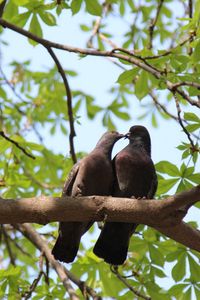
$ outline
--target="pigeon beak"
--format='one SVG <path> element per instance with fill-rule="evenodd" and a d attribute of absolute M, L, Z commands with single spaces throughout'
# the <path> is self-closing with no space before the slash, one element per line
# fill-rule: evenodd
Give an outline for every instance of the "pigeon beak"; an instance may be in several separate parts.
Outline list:
<path fill-rule="evenodd" d="M 129 132 L 123 136 L 125 137 L 123 138 L 127 139 L 128 138 L 129 140 L 130 136 L 130 132 Z"/>
<path fill-rule="evenodd" d="M 120 134 L 120 140 L 122 138 L 126 139 L 126 135 L 124 134 Z"/>

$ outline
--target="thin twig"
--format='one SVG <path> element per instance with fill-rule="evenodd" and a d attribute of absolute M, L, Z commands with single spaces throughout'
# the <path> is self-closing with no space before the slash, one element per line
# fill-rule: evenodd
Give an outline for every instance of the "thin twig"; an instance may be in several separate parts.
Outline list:
<path fill-rule="evenodd" d="M 184 82 L 180 82 L 173 84 L 173 88 L 176 88 L 182 86 L 189 86 L 194 87 L 198 89 L 200 89 L 200 84 L 196 82 L 182 81 Z"/>
<path fill-rule="evenodd" d="M 153 45 L 153 41 L 154 29 L 158 20 L 159 15 L 163 4 L 164 0 L 160 0 L 160 3 L 159 1 L 158 6 L 156 11 L 156 15 L 154 19 L 150 21 L 152 22 L 151 23 L 149 27 L 149 42 L 148 49 L 152 49 Z"/>
<path fill-rule="evenodd" d="M 161 54 L 157 55 L 149 56 L 142 57 L 146 60 L 155 59 L 159 58 L 172 54 L 174 50 L 175 51 L 178 47 L 181 47 L 189 41 L 190 41 L 190 37 L 188 37 L 185 39 L 180 43 L 173 47 L 170 47 L 169 50 L 166 51 Z"/>
<path fill-rule="evenodd" d="M 11 236 L 7 234 L 8 239 L 12 242 L 10 243 L 13 243 L 16 248 L 19 249 L 20 252 L 24 255 L 29 256 L 27 257 L 32 257 L 32 255 L 24 250 L 16 241 L 16 236 L 15 239 L 13 239 L 10 237 Z M 7 233 L 7 228 L 6 231 Z M 5 228 L 5 225 L 4 226 Z"/>
<path fill-rule="evenodd" d="M 94 25 L 92 32 L 92 34 L 87 43 L 87 47 L 89 48 L 93 48 L 93 40 L 94 38 L 97 34 L 99 30 L 101 23 L 102 17 L 97 17 L 97 18 Z"/>
<path fill-rule="evenodd" d="M 127 54 L 140 60 L 146 64 L 144 65 L 146 65 L 150 67 L 161 74 L 164 72 L 155 67 L 151 65 L 147 62 L 145 57 L 143 57 L 134 53 L 134 51 L 130 51 L 126 49 L 122 48 L 115 48 L 111 51 L 114 53 L 117 51 L 119 51 Z"/>
<path fill-rule="evenodd" d="M 96 35 L 99 35 L 99 32 L 101 24 L 103 17 L 107 12 L 109 7 L 109 6 L 110 5 L 105 2 L 103 5 L 103 12 L 101 17 L 97 17 L 96 21 L 95 21 L 91 36 L 88 41 L 87 43 L 87 47 L 89 48 L 93 48 L 93 40 Z"/>
<path fill-rule="evenodd" d="M 193 0 L 189 0 L 188 3 L 188 14 L 190 19 L 192 19 L 193 15 Z M 190 35 L 190 43 L 193 41 L 194 37 L 193 32 L 191 32 Z M 193 51 L 192 47 L 189 47 L 188 52 L 189 55 L 192 55 Z"/>
<path fill-rule="evenodd" d="M 16 90 L 14 85 L 10 82 L 3 71 L 2 67 L 0 65 L 0 71 L 3 78 L 8 86 L 12 91 L 17 98 L 21 101 L 26 104 L 31 104 L 28 101 L 23 99 L 20 94 L 18 94 Z M 17 106 L 15 106 L 21 114 L 22 112 L 23 114 L 24 115 L 26 114 L 20 110 Z"/>
<path fill-rule="evenodd" d="M 6 134 L 2 131 L 0 131 L 0 135 L 5 139 L 12 143 L 13 144 L 23 152 L 24 154 L 33 159 L 35 159 L 35 157 L 31 154 L 26 151 L 26 149 L 25 149 L 21 146 L 20 146 L 18 142 L 17 142 L 5 135 Z"/>
<path fill-rule="evenodd" d="M 154 103 L 158 110 L 160 110 L 160 109 L 167 115 L 171 118 L 175 120 L 176 121 L 178 121 L 178 117 L 172 114 L 166 109 L 165 105 L 161 104 L 158 100 L 154 93 L 152 92 L 154 91 L 150 91 L 149 94 L 151 97 Z"/>
<path fill-rule="evenodd" d="M 1 4 L 0 5 L 0 19 L 2 17 L 4 10 L 7 0 L 3 0 Z"/>
<path fill-rule="evenodd" d="M 67 97 L 68 119 L 69 117 L 70 132 L 69 136 L 70 152 L 71 156 L 74 163 L 74 165 L 77 161 L 76 155 L 75 153 L 74 144 L 73 140 L 76 135 L 74 127 L 74 122 L 72 106 L 72 97 L 71 92 L 67 78 L 64 70 L 57 57 L 51 48 L 47 46 L 44 47 L 46 48 L 53 59 L 63 80 L 66 92 Z"/>
<path fill-rule="evenodd" d="M 187 135 L 188 139 L 190 142 L 192 148 L 191 150 L 195 151 L 195 146 L 193 140 L 191 138 L 190 134 L 185 127 L 182 121 L 181 114 L 181 110 L 180 105 L 176 94 L 174 91 L 174 95 L 177 111 L 177 112 L 179 123 L 181 126 L 186 135 Z"/>
<path fill-rule="evenodd" d="M 167 115 L 174 120 L 179 123 L 179 118 L 171 113 L 172 112 L 169 112 L 165 106 L 166 105 L 161 104 L 158 100 L 156 96 L 153 92 L 154 91 L 150 91 L 149 94 L 150 95 L 152 99 L 155 104 L 155 105 L 158 110 L 158 111 L 162 111 L 161 110 Z M 191 133 L 192 136 L 197 139 L 197 141 L 200 139 L 199 136 L 193 133 Z M 188 124 L 190 123 L 186 120 L 182 118 L 181 118 L 184 123 Z"/>
<path fill-rule="evenodd" d="M 151 300 L 151 297 L 144 295 L 137 290 L 138 289 L 133 288 L 123 276 L 119 273 L 118 268 L 119 267 L 111 265 L 110 270 L 111 268 L 112 273 L 114 273 L 121 282 L 132 292 L 133 292 L 133 294 L 143 299 L 147 300 Z"/>
<path fill-rule="evenodd" d="M 117 45 L 108 38 L 103 34 L 102 33 L 98 33 L 98 35 L 101 39 L 101 40 L 106 42 L 108 44 L 113 48 L 118 48 Z"/>
<path fill-rule="evenodd" d="M 24 296 L 24 300 L 25 300 L 29 299 L 32 295 L 32 294 L 35 290 L 36 289 L 39 282 L 43 274 L 43 271 L 40 271 L 37 277 L 38 278 L 35 278 L 30 286 L 28 291 L 25 291 L 22 295 L 23 298 Z"/>
<path fill-rule="evenodd" d="M 193 0 L 189 0 L 188 3 L 189 14 L 189 18 L 192 18 L 193 16 Z"/>
<path fill-rule="evenodd" d="M 4 238 L 5 243 L 10 259 L 11 264 L 14 266 L 16 266 L 15 260 L 15 256 L 14 255 L 11 247 L 10 244 L 8 235 L 4 227 L 4 225 L 1 226 L 3 236 Z"/>

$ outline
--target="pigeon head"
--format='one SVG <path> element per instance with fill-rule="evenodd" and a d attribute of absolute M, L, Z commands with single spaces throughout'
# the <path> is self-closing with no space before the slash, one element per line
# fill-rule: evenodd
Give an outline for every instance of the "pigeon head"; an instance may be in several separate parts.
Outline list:
<path fill-rule="evenodd" d="M 139 125 L 134 125 L 136 126 L 132 126 L 129 131 L 125 136 L 125 137 L 129 139 L 129 143 L 133 145 L 133 146 L 137 146 L 140 147 L 140 146 L 144 147 L 148 154 L 150 155 L 151 153 L 151 141 L 149 133 L 147 129 L 143 126 Z"/>
<path fill-rule="evenodd" d="M 121 134 L 115 131 L 110 131 L 105 133 L 104 133 L 98 142 L 95 148 L 96 149 L 100 149 L 98 150 L 102 152 L 106 155 L 108 155 L 108 157 L 111 157 L 112 150 L 114 145 L 117 141 L 126 136 L 123 134 Z"/>
<path fill-rule="evenodd" d="M 123 134 L 121 134 L 115 131 L 109 131 L 105 133 L 104 133 L 98 142 L 96 146 L 97 147 L 105 148 L 113 150 L 112 149 L 112 148 L 117 141 L 122 138 L 126 136 Z"/>

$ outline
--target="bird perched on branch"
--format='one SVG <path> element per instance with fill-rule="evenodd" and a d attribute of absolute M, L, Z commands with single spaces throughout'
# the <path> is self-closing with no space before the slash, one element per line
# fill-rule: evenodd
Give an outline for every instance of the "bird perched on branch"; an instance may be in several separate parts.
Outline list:
<path fill-rule="evenodd" d="M 107 132 L 101 137 L 93 151 L 79 162 L 74 165 L 64 186 L 62 195 L 74 197 L 96 195 L 111 195 L 113 186 L 114 176 L 111 158 L 111 153 L 115 142 L 125 136 L 114 131 Z M 73 261 L 77 254 L 79 247 L 81 237 L 91 226 L 94 222 L 60 222 L 59 229 L 59 235 L 52 251 L 52 253 L 57 260 L 68 263 Z"/>
<path fill-rule="evenodd" d="M 115 181 L 112 195 L 115 197 L 138 198 L 153 198 L 157 188 L 157 178 L 153 162 L 151 158 L 151 143 L 150 136 L 146 128 L 142 126 L 132 126 L 128 134 L 126 135 L 129 140 L 129 144 L 117 154 L 113 160 L 113 166 L 115 170 Z M 93 252 L 99 257 L 104 259 L 108 264 L 117 265 L 123 264 L 127 256 L 128 248 L 131 235 L 133 234 L 137 226 L 137 224 L 130 223 L 106 222 L 96 243 Z"/>

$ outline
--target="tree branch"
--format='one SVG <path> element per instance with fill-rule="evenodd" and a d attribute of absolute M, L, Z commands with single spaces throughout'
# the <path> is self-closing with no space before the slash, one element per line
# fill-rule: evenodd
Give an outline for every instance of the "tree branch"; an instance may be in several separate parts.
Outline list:
<path fill-rule="evenodd" d="M 158 4 L 157 10 L 156 11 L 156 15 L 154 19 L 150 21 L 152 22 L 151 23 L 149 27 L 149 42 L 148 49 L 152 49 L 153 45 L 153 41 L 154 29 L 158 20 L 159 15 L 163 4 L 164 0 L 160 0 Z"/>
<path fill-rule="evenodd" d="M 77 161 L 76 155 L 75 152 L 73 139 L 76 135 L 74 127 L 74 122 L 72 106 L 72 97 L 71 92 L 67 78 L 64 70 L 57 57 L 51 48 L 45 46 L 45 48 L 46 48 L 53 59 L 63 80 L 66 92 L 67 98 L 68 117 L 69 118 L 70 132 L 69 136 L 70 152 L 71 156 L 74 163 L 74 165 Z"/>
<path fill-rule="evenodd" d="M 7 199 L 7 200 L 0 198 L 0 223 L 14 223 L 34 222 L 43 224 L 52 221 L 92 221 L 102 221 L 106 218 L 107 221 L 136 223 L 141 224 L 145 224 L 156 228 L 162 232 L 166 229 L 166 234 L 177 241 L 181 240 L 184 245 L 196 250 L 200 252 L 200 232 L 187 225 L 187 227 L 183 226 L 181 232 L 168 229 L 169 228 L 174 229 L 180 223 L 190 207 L 196 202 L 200 200 L 200 185 L 189 190 L 175 195 L 159 201 L 152 199 L 148 200 L 138 199 L 119 198 L 100 196 L 78 197 L 80 198 L 66 197 L 56 198 L 43 196 L 35 198 L 19 199 L 20 200 Z M 185 234 L 185 231 L 190 231 L 190 234 Z"/>
<path fill-rule="evenodd" d="M 183 123 L 181 116 L 181 110 L 180 105 L 176 94 L 174 91 L 174 95 L 176 106 L 178 118 L 179 123 L 185 133 L 186 134 L 191 145 L 191 148 L 193 152 L 196 151 L 196 148 L 192 139 L 189 132 L 187 130 Z"/>
<path fill-rule="evenodd" d="M 140 298 L 147 300 L 151 300 L 151 297 L 144 295 L 141 293 L 131 285 L 129 283 L 124 277 L 124 276 L 121 275 L 118 270 L 118 266 L 111 266 L 111 270 L 122 283 L 132 292 L 134 292 L 132 293 Z"/>
<path fill-rule="evenodd" d="M 114 49 L 111 51 L 102 51 L 91 49 L 85 49 L 74 47 L 68 45 L 64 45 L 46 40 L 37 36 L 30 32 L 23 29 L 4 20 L 0 18 L 0 25 L 1 25 L 19 33 L 41 44 L 47 48 L 54 48 L 74 53 L 78 53 L 84 55 L 88 55 L 106 57 L 111 57 L 123 60 L 133 64 L 142 69 L 153 75 L 156 79 L 162 79 L 165 83 L 168 90 L 172 93 L 175 91 L 179 94 L 188 102 L 192 105 L 196 106 L 196 107 L 200 108 L 200 102 L 192 99 L 188 96 L 189 95 L 177 87 L 173 85 L 176 84 L 171 82 L 163 77 L 164 71 L 162 72 L 156 69 L 148 63 L 148 64 L 135 57 L 130 57 L 128 54 L 126 55 L 119 53 L 115 53 Z"/>
<path fill-rule="evenodd" d="M 0 5 L 0 19 L 2 17 L 4 10 L 7 0 L 3 0 L 1 4 Z"/>
<path fill-rule="evenodd" d="M 45 238 L 40 236 L 30 224 L 15 224 L 14 227 L 18 230 L 36 246 L 45 256 L 48 261 L 55 270 L 58 275 L 63 283 L 64 286 L 68 292 L 71 300 L 79 300 L 79 298 L 76 294 L 72 286 L 71 285 L 70 280 L 79 287 L 83 294 L 83 296 L 86 291 L 94 300 L 101 300 L 101 297 L 98 296 L 94 290 L 93 290 L 89 287 L 82 281 L 78 278 L 77 278 L 60 263 L 54 259 L 53 254 L 52 256 L 51 251 Z"/>
<path fill-rule="evenodd" d="M 7 136 L 5 134 L 3 131 L 0 131 L 0 136 L 1 136 L 5 139 L 12 143 L 13 144 L 23 152 L 24 154 L 33 159 L 35 159 L 35 157 L 31 154 L 26 151 L 26 148 L 25 150 L 22 146 L 21 147 L 17 141 L 15 141 Z"/>
<path fill-rule="evenodd" d="M 37 287 L 37 285 L 38 285 L 41 278 L 44 274 L 43 271 L 40 271 L 37 277 L 37 278 L 34 279 L 28 290 L 29 291 L 25 291 L 22 296 L 23 298 L 24 296 L 24 300 L 25 300 L 29 299 L 32 295 L 32 294 Z"/>
<path fill-rule="evenodd" d="M 3 234 L 5 243 L 8 253 L 8 254 L 10 258 L 10 263 L 14 266 L 16 266 L 15 259 L 15 257 L 12 250 L 12 247 L 10 246 L 9 235 L 8 235 L 6 230 L 5 229 L 3 224 L 1 228 Z"/>
<path fill-rule="evenodd" d="M 178 225 L 167 227 L 154 226 L 154 228 L 165 235 L 182 244 L 186 246 L 199 252 L 200 252 L 200 235 L 200 231 L 194 228 L 182 221 Z M 199 244 L 199 246 L 198 246 L 194 248 L 193 246 L 195 243 Z M 186 241 L 187 239 L 187 243 L 185 243 Z"/>

